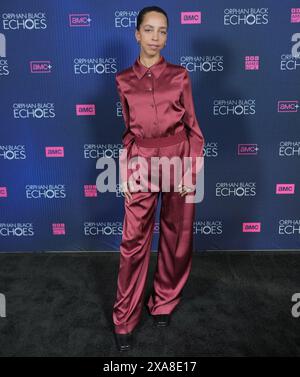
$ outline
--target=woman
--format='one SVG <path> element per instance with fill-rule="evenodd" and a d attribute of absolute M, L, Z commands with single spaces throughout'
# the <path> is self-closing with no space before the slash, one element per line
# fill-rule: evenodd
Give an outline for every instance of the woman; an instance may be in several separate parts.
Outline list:
<path fill-rule="evenodd" d="M 168 15 L 159 7 L 154 6 L 144 8 L 139 12 L 135 35 L 140 47 L 139 56 L 132 66 L 116 74 L 116 83 L 122 106 L 122 110 L 126 128 L 122 139 L 124 148 L 120 158 L 122 185 L 125 197 L 125 212 L 122 241 L 120 247 L 120 259 L 117 294 L 113 309 L 114 333 L 118 349 L 122 351 L 132 348 L 132 332 L 139 322 L 142 312 L 144 296 L 158 196 L 161 195 L 160 230 L 157 264 L 154 280 L 153 292 L 147 303 L 147 307 L 157 326 L 165 326 L 169 324 L 171 314 L 180 301 L 180 294 L 187 280 L 191 268 L 193 231 L 193 225 L 195 210 L 195 202 L 186 203 L 185 196 L 195 194 L 195 177 L 200 168 L 193 158 L 191 166 L 187 169 L 180 167 L 181 179 L 176 181 L 174 169 L 168 178 L 150 163 L 152 157 L 163 157 L 169 160 L 177 156 L 182 162 L 184 157 L 198 157 L 203 156 L 204 139 L 195 115 L 190 77 L 185 67 L 168 62 L 160 53 L 166 44 L 168 27 Z M 140 174 L 137 181 L 132 180 L 134 168 L 126 162 L 135 157 L 142 158 L 145 174 Z M 140 184 L 143 179 L 145 190 L 135 189 L 134 181 Z M 164 184 L 169 184 L 169 190 L 162 190 Z M 153 190 L 153 177 L 158 179 Z M 149 173 L 152 180 L 150 185 Z"/>

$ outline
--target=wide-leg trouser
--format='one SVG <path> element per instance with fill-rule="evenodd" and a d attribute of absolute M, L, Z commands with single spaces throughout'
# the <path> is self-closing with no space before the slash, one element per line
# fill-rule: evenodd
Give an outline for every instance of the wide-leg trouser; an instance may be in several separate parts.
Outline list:
<path fill-rule="evenodd" d="M 162 169 L 157 170 L 159 177 L 159 184 L 155 189 L 155 186 L 148 186 L 151 190 L 145 192 L 141 191 L 132 192 L 132 198 L 129 203 L 125 200 L 125 211 L 122 240 L 120 246 L 120 258 L 116 298 L 113 308 L 113 321 L 115 333 L 127 333 L 132 331 L 138 324 L 142 314 L 144 294 L 147 277 L 156 212 L 159 195 L 161 195 L 160 227 L 157 262 L 153 285 L 153 293 L 148 300 L 147 305 L 151 314 L 171 314 L 180 301 L 181 292 L 188 278 L 191 268 L 193 248 L 193 225 L 195 213 L 195 203 L 186 201 L 186 196 L 195 195 L 192 193 L 182 196 L 174 188 L 174 172 L 171 168 L 169 192 L 163 190 Z M 181 140 L 173 139 L 176 144 L 168 145 L 162 141 L 159 145 L 157 137 L 154 146 L 150 147 L 150 140 L 148 146 L 135 145 L 137 155 L 148 159 L 154 156 L 160 157 L 165 156 L 171 158 L 175 156 L 183 157 L 189 154 L 189 144 L 188 139 Z M 172 142 L 172 138 L 168 138 L 169 144 Z"/>

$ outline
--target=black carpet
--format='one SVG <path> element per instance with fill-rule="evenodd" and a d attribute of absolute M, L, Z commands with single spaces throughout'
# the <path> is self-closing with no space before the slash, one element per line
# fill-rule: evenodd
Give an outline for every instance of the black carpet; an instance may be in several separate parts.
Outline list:
<path fill-rule="evenodd" d="M 291 309 L 294 304 L 291 300 L 293 294 L 300 291 L 300 254 L 296 252 L 209 252 L 194 254 L 192 271 L 182 294 L 182 300 L 174 312 L 169 328 L 154 328 L 145 306 L 142 319 L 135 332 L 135 348 L 123 356 L 151 356 L 158 357 L 177 356 L 300 356 L 300 319 L 292 316 Z M 122 356 L 116 349 L 112 331 L 112 308 L 116 293 L 119 253 L 4 253 L 0 253 L 0 292 L 6 295 L 6 318 L 0 318 L 0 356 Z M 146 299 L 151 292 L 157 253 L 152 252 L 146 291 Z"/>

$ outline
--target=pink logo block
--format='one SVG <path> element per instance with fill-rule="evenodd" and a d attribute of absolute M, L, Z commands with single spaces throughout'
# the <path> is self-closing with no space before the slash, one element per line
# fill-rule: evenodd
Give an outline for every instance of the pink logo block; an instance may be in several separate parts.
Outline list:
<path fill-rule="evenodd" d="M 89 27 L 90 25 L 91 19 L 89 14 L 70 14 L 69 17 L 69 26 L 72 27 Z"/>
<path fill-rule="evenodd" d="M 97 197 L 97 192 L 96 185 L 84 185 L 84 196 L 87 197 Z"/>
<path fill-rule="evenodd" d="M 51 69 L 52 67 L 50 63 L 52 63 L 49 61 L 30 61 L 30 69 L 31 73 L 51 73 Z"/>
<path fill-rule="evenodd" d="M 52 231 L 53 235 L 65 235 L 65 224 L 63 223 L 53 223 L 52 226 Z"/>
<path fill-rule="evenodd" d="M 201 24 L 201 12 L 199 11 L 195 12 L 181 12 L 181 24 Z"/>
<path fill-rule="evenodd" d="M 278 112 L 298 112 L 299 105 L 298 104 L 298 100 L 293 100 L 295 101 L 290 100 L 292 101 L 278 101 Z"/>
<path fill-rule="evenodd" d="M 238 155 L 257 155 L 258 148 L 257 144 L 238 144 Z"/>
<path fill-rule="evenodd" d="M 261 230 L 261 223 L 257 222 L 250 222 L 248 223 L 244 223 L 242 224 L 243 228 L 243 232 L 260 232 Z"/>
<path fill-rule="evenodd" d="M 245 56 L 245 70 L 258 70 L 259 68 L 259 56 Z"/>
<path fill-rule="evenodd" d="M 76 107 L 76 114 L 77 116 L 88 115 L 95 115 L 96 113 L 95 109 L 95 105 L 93 104 L 77 104 Z"/>
<path fill-rule="evenodd" d="M 0 187 L 0 197 L 7 197 L 8 196 L 7 193 L 7 188 L 5 187 Z"/>
<path fill-rule="evenodd" d="M 57 147 L 51 146 L 53 147 L 45 147 L 45 153 L 46 157 L 64 157 L 64 147 Z"/>
<path fill-rule="evenodd" d="M 290 22 L 293 23 L 299 23 L 300 21 L 300 8 L 291 8 L 291 17 Z"/>
<path fill-rule="evenodd" d="M 276 187 L 276 194 L 294 194 L 295 192 L 295 184 L 277 184 Z"/>

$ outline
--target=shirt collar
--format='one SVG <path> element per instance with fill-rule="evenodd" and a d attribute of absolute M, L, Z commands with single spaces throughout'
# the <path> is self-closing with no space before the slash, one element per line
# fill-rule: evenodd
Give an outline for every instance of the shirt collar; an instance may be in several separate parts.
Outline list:
<path fill-rule="evenodd" d="M 150 67 L 147 67 L 143 65 L 140 61 L 139 56 L 138 56 L 133 65 L 133 69 L 139 80 L 140 79 L 145 75 L 145 73 L 149 71 L 154 74 L 155 78 L 157 79 L 161 73 L 165 68 L 167 64 L 167 63 L 163 55 L 161 55 L 159 60 Z"/>

